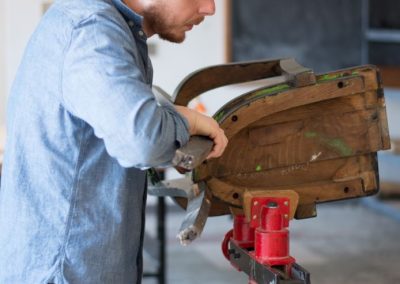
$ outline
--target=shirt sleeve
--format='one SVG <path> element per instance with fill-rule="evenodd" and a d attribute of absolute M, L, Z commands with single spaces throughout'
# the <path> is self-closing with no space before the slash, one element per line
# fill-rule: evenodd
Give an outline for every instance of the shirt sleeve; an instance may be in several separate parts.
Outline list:
<path fill-rule="evenodd" d="M 115 20 L 110 19 L 100 15 L 95 15 L 81 22 L 73 28 L 70 44 L 65 56 L 62 79 L 62 98 L 65 108 L 74 115 L 88 123 L 94 130 L 95 135 L 104 141 L 106 149 L 110 156 L 115 157 L 123 167 L 134 167 L 143 168 L 157 166 L 164 166 L 170 163 L 177 148 L 187 143 L 189 137 L 187 121 L 177 112 L 172 104 L 158 105 L 150 87 L 147 83 L 138 63 L 141 59 L 133 37 L 128 30 Z"/>

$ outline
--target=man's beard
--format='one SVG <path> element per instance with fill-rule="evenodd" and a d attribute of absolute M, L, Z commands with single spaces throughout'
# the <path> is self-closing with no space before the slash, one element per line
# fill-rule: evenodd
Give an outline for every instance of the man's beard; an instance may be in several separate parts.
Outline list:
<path fill-rule="evenodd" d="M 144 11 L 143 16 L 146 20 L 149 27 L 154 33 L 158 34 L 160 38 L 168 41 L 176 43 L 182 43 L 185 39 L 185 30 L 180 30 L 174 29 L 174 26 L 170 25 L 170 22 L 168 18 L 169 14 L 165 7 L 159 6 L 154 6 Z M 203 17 L 189 24 L 198 24 L 203 21 Z"/>

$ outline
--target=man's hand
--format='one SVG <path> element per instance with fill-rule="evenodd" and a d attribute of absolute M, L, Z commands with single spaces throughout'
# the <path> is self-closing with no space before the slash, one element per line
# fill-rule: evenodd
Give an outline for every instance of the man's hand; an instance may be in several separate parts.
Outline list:
<path fill-rule="evenodd" d="M 177 111 L 184 117 L 186 118 L 189 124 L 189 129 L 190 135 L 198 135 L 207 136 L 213 140 L 214 144 L 213 148 L 209 155 L 208 155 L 207 159 L 214 158 L 218 157 L 222 155 L 227 145 L 228 141 L 227 137 L 225 136 L 224 131 L 220 128 L 218 123 L 212 118 L 208 116 L 202 114 L 194 110 L 181 106 L 175 106 Z"/>

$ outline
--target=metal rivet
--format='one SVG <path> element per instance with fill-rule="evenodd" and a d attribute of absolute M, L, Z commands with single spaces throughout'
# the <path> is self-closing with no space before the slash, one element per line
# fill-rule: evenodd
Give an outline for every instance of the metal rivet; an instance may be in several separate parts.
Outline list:
<path fill-rule="evenodd" d="M 253 203 L 255 207 L 256 206 L 258 205 L 258 201 L 256 201 Z"/>
<path fill-rule="evenodd" d="M 257 219 L 257 215 L 253 215 L 253 218 L 254 220 Z"/>
<path fill-rule="evenodd" d="M 141 30 L 138 32 L 140 36 L 143 36 L 144 34 L 145 33 Z"/>
<path fill-rule="evenodd" d="M 232 256 L 236 259 L 238 259 L 242 256 L 241 255 L 240 253 L 236 253 Z"/>
<path fill-rule="evenodd" d="M 284 217 L 286 219 L 288 219 L 288 214 L 285 214 Z"/>
<path fill-rule="evenodd" d="M 284 203 L 285 206 L 288 206 L 289 204 L 288 200 L 287 202 L 286 200 Z"/>
<path fill-rule="evenodd" d="M 129 21 L 128 24 L 130 27 L 133 27 L 134 25 L 133 21 Z"/>

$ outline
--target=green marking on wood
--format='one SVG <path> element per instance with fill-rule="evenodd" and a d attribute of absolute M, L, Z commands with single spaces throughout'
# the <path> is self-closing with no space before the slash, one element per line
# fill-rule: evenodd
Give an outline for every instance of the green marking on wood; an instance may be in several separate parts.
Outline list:
<path fill-rule="evenodd" d="M 281 85 L 272 86 L 272 87 L 260 90 L 251 95 L 250 98 L 253 98 L 262 96 L 275 93 L 281 91 L 289 89 L 291 87 L 287 84 L 279 84 Z"/>
<path fill-rule="evenodd" d="M 305 132 L 304 133 L 304 137 L 307 138 L 318 138 L 318 141 L 332 148 L 343 156 L 349 156 L 353 154 L 353 151 L 342 139 L 338 138 L 329 138 L 319 134 L 317 132 L 311 131 L 307 131 Z"/>
<path fill-rule="evenodd" d="M 318 83 L 324 82 L 327 81 L 334 80 L 340 78 L 347 77 L 345 76 L 351 75 L 349 74 L 343 73 L 340 73 L 336 74 L 328 74 L 322 75 L 317 78 Z M 357 71 L 353 71 L 351 74 L 353 76 L 355 76 L 359 75 L 359 72 Z"/>
<path fill-rule="evenodd" d="M 344 74 L 340 74 L 340 73 L 338 74 L 327 74 L 323 75 L 318 78 L 318 82 L 322 82 L 336 79 L 344 76 L 342 75 Z"/>
<path fill-rule="evenodd" d="M 222 111 L 218 112 L 218 113 L 214 115 L 214 119 L 218 122 L 220 122 L 220 121 L 224 115 L 224 111 Z"/>
<path fill-rule="evenodd" d="M 343 156 L 350 156 L 353 152 L 353 151 L 342 139 L 338 138 L 334 138 L 327 141 L 326 143 L 333 148 L 337 149 Z"/>
<path fill-rule="evenodd" d="M 256 168 L 257 173 L 258 172 L 262 170 L 262 169 L 261 165 L 257 165 Z"/>
<path fill-rule="evenodd" d="M 307 138 L 314 138 L 318 136 L 318 133 L 312 131 L 308 131 L 304 133 L 304 136 Z"/>

